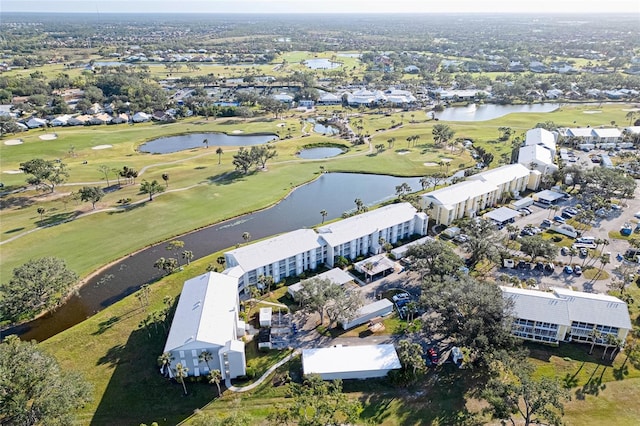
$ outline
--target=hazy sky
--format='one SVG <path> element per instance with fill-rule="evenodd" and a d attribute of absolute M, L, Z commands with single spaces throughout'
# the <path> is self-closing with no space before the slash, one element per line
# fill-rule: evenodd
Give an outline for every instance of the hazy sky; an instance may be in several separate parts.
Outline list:
<path fill-rule="evenodd" d="M 517 0 L 106 0 L 0 0 L 0 11 L 41 12 L 73 12 L 108 13 L 112 12 L 129 13 L 137 12 L 194 13 L 213 13 L 217 12 L 230 13 L 315 13 L 319 12 L 350 13 L 382 13 L 477 12 L 488 13 L 505 12 L 570 13 L 629 13 L 639 15 L 640 26 L 640 0 L 537 0 L 533 1 Z"/>

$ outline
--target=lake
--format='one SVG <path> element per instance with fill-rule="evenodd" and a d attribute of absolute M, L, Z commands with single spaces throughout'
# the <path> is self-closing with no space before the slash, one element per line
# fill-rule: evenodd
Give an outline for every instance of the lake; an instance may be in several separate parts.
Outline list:
<path fill-rule="evenodd" d="M 242 233 L 249 232 L 254 240 L 297 229 L 313 226 L 323 221 L 319 211 L 327 210 L 326 220 L 338 218 L 346 211 L 355 209 L 354 199 L 359 198 L 369 207 L 395 197 L 395 187 L 406 182 L 414 191 L 420 188 L 419 178 L 404 178 L 379 175 L 336 173 L 325 173 L 312 182 L 298 188 L 273 207 L 251 214 L 245 215 L 186 234 L 177 238 L 185 243 L 184 249 L 193 251 L 195 260 L 214 252 L 232 247 L 243 242 Z M 3 334 L 20 334 L 23 340 L 44 340 L 81 322 L 108 306 L 137 291 L 141 285 L 160 279 L 162 275 L 153 265 L 158 258 L 167 256 L 166 243 L 161 243 L 124 258 L 110 266 L 94 277 L 64 304 L 55 311 L 23 325 L 6 330 Z"/>
<path fill-rule="evenodd" d="M 472 104 L 468 106 L 454 107 L 446 108 L 444 111 L 435 113 L 435 117 L 442 121 L 483 121 L 495 119 L 513 113 L 544 113 L 551 112 L 559 108 L 558 104 L 550 103 L 542 103 L 540 104 L 512 105 L 504 105 L 484 104 L 480 105 Z"/>
<path fill-rule="evenodd" d="M 144 143 L 138 147 L 138 151 L 156 154 L 163 154 L 176 152 L 189 149 L 205 147 L 203 140 L 208 139 L 208 145 L 212 147 L 223 146 L 244 146 L 259 145 L 279 139 L 276 134 L 238 134 L 230 135 L 223 133 L 193 133 L 189 134 L 158 138 Z"/>

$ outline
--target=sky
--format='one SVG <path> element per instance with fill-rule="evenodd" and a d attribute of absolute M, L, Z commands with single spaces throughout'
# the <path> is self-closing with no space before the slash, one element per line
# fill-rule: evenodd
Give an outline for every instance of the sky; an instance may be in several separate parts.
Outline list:
<path fill-rule="evenodd" d="M 0 0 L 0 12 L 38 12 L 139 13 L 143 12 L 156 13 L 363 13 L 526 13 L 630 13 L 638 15 L 640 24 L 640 0 L 537 0 L 533 1 L 517 0 L 289 0 L 105 0 Z"/>

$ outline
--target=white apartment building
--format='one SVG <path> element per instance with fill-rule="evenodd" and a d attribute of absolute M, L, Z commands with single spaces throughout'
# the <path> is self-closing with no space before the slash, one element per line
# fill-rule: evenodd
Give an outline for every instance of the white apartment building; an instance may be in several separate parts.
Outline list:
<path fill-rule="evenodd" d="M 465 181 L 427 193 L 422 196 L 422 208 L 439 224 L 450 225 L 453 221 L 465 217 L 473 217 L 481 210 L 494 205 L 502 199 L 506 193 L 510 192 L 516 194 L 527 189 L 537 190 L 540 172 L 530 170 L 522 164 L 513 164 L 500 167 L 471 176 Z"/>
<path fill-rule="evenodd" d="M 188 375 L 193 376 L 207 375 L 210 370 L 220 370 L 223 379 L 234 378 L 244 375 L 246 371 L 246 361 L 244 349 L 244 343 L 241 339 L 245 331 L 245 323 L 238 318 L 239 306 L 239 298 L 237 288 L 237 280 L 217 272 L 208 272 L 185 282 L 177 306 L 165 346 L 164 351 L 170 353 L 173 358 L 169 365 L 169 369 L 165 373 L 172 377 L 177 363 L 188 369 Z M 206 351 L 212 355 L 212 359 L 207 363 L 200 360 L 201 353 Z"/>
<path fill-rule="evenodd" d="M 422 236 L 427 234 L 428 216 L 424 213 L 418 212 L 409 202 L 389 205 L 363 214 L 356 215 L 340 221 L 317 228 L 320 237 L 323 241 L 326 248 L 326 262 L 328 266 L 333 266 L 336 257 L 341 256 L 350 259 L 354 259 L 359 255 L 376 254 L 382 252 L 382 245 L 387 242 L 392 244 L 416 234 Z"/>
<path fill-rule="evenodd" d="M 618 298 L 606 295 L 586 293 L 560 288 L 552 288 L 553 292 L 546 292 L 500 286 L 504 298 L 512 301 L 514 322 L 512 326 L 512 334 L 522 339 L 557 345 L 560 341 L 575 341 L 591 343 L 594 331 L 598 331 L 601 336 L 595 343 L 599 345 L 606 345 L 606 334 L 612 334 L 623 342 L 632 326 L 630 320 L 627 304 Z"/>
<path fill-rule="evenodd" d="M 299 229 L 226 252 L 225 257 L 227 268 L 223 273 L 238 279 L 238 291 L 242 292 L 248 285 L 256 285 L 260 275 L 273 277 L 274 281 L 278 282 L 286 277 L 298 275 L 307 270 L 314 269 L 320 265 L 324 264 L 327 257 L 323 242 L 315 231 L 310 229 Z"/>

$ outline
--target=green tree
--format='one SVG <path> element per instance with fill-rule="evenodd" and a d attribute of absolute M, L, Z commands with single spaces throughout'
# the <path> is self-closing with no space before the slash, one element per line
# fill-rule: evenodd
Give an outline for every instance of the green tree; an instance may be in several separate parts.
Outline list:
<path fill-rule="evenodd" d="M 325 308 L 327 316 L 329 320 L 329 328 L 334 324 L 337 326 L 339 322 L 347 322 L 353 320 L 356 316 L 359 308 L 364 305 L 361 293 L 357 291 L 346 292 L 343 287 L 338 286 L 340 290 L 336 294 L 331 297 L 327 298 Z"/>
<path fill-rule="evenodd" d="M 216 150 L 216 154 L 218 155 L 218 165 L 221 164 L 221 156 L 224 152 L 222 148 L 220 147 L 219 146 Z"/>
<path fill-rule="evenodd" d="M 88 383 L 82 379 L 80 375 L 63 371 L 53 357 L 40 349 L 36 342 L 23 342 L 16 336 L 8 336 L 0 346 L 0 423 L 8 425 L 62 425 L 75 423 L 72 412 L 91 400 L 91 389 Z"/>
<path fill-rule="evenodd" d="M 8 283 L 0 284 L 0 316 L 11 321 L 30 318 L 47 309 L 55 308 L 67 296 L 78 279 L 77 275 L 72 271 L 68 269 L 66 264 L 63 260 L 53 257 L 45 257 L 29 261 L 13 270 L 13 275 Z"/>
<path fill-rule="evenodd" d="M 207 368 L 210 372 L 211 371 L 209 363 L 213 358 L 213 356 L 211 352 L 204 350 L 206 351 L 201 352 L 199 356 L 199 360 L 200 362 L 204 362 L 207 366 Z"/>
<path fill-rule="evenodd" d="M 43 220 L 43 215 L 45 214 L 46 210 L 44 207 L 38 207 L 37 210 L 37 212 L 40 216 L 40 221 L 42 224 Z"/>
<path fill-rule="evenodd" d="M 324 223 L 325 219 L 328 214 L 328 212 L 327 211 L 323 209 L 320 213 L 322 217 L 322 223 Z"/>
<path fill-rule="evenodd" d="M 434 137 L 434 142 L 439 146 L 447 143 L 451 139 L 454 137 L 455 131 L 451 129 L 448 125 L 444 124 L 435 124 L 432 130 L 432 133 Z"/>
<path fill-rule="evenodd" d="M 20 163 L 20 170 L 29 176 L 26 181 L 30 184 L 35 186 L 40 189 L 49 190 L 53 193 L 56 186 L 64 182 L 69 176 L 64 163 L 45 160 L 37 158 L 26 162 Z"/>
<path fill-rule="evenodd" d="M 359 421 L 359 417 L 363 407 L 359 401 L 349 399 L 342 391 L 342 380 L 335 380 L 331 382 L 324 381 L 317 375 L 309 375 L 302 384 L 292 383 L 289 392 L 293 402 L 289 407 L 277 409 L 270 413 L 269 420 L 276 424 L 285 424 L 292 422 L 300 426 L 336 425 L 343 424 L 354 424 Z"/>
<path fill-rule="evenodd" d="M 251 155 L 250 151 L 242 147 L 241 147 L 233 157 L 232 163 L 235 167 L 237 171 L 242 171 L 242 173 L 247 174 L 249 170 L 253 165 L 255 160 L 255 157 Z"/>
<path fill-rule="evenodd" d="M 521 246 L 520 249 L 522 252 L 531 256 L 532 262 L 539 256 L 543 257 L 550 260 L 554 259 L 557 255 L 558 250 L 557 246 L 550 241 L 543 238 L 539 235 L 535 235 L 531 236 L 525 236 L 520 239 Z"/>
<path fill-rule="evenodd" d="M 264 169 L 268 160 L 273 158 L 277 156 L 276 148 L 271 144 L 265 144 L 267 145 L 252 146 L 249 154 L 255 164 L 259 164 L 262 169 Z"/>
<path fill-rule="evenodd" d="M 16 133 L 20 131 L 20 127 L 17 124 L 13 118 L 7 115 L 0 115 L 0 137 L 10 133 Z"/>
<path fill-rule="evenodd" d="M 177 363 L 174 372 L 174 376 L 178 382 L 182 385 L 183 389 L 185 395 L 187 395 L 187 391 L 185 383 L 185 380 L 188 375 L 188 372 L 190 370 L 186 367 L 181 364 L 183 363 Z"/>
<path fill-rule="evenodd" d="M 397 349 L 398 357 L 402 366 L 401 376 L 404 382 L 408 384 L 413 383 L 418 379 L 419 374 L 425 370 L 426 364 L 424 357 L 424 352 L 422 346 L 418 343 L 404 339 L 398 342 Z"/>
<path fill-rule="evenodd" d="M 410 269 L 419 273 L 422 278 L 429 276 L 441 277 L 458 275 L 461 268 L 464 264 L 460 256 L 451 249 L 449 245 L 439 240 L 429 240 L 422 244 L 412 245 L 407 252 L 407 256 L 415 260 L 411 265 Z"/>
<path fill-rule="evenodd" d="M 245 242 L 245 244 L 249 242 L 251 238 L 251 234 L 248 232 L 244 232 L 242 235 L 242 237 Z"/>
<path fill-rule="evenodd" d="M 174 359 L 173 355 L 169 352 L 163 352 L 159 357 L 158 355 L 157 362 L 158 366 L 161 368 L 161 372 L 166 376 L 169 376 L 169 372 L 171 368 L 171 364 Z"/>
<path fill-rule="evenodd" d="M 471 254 L 470 262 L 473 267 L 482 260 L 498 261 L 499 255 L 499 249 L 497 233 L 495 226 L 490 222 L 484 219 L 474 220 L 465 221 L 461 226 L 462 230 L 467 234 L 467 241 L 463 243 L 462 247 L 466 252 Z"/>
<path fill-rule="evenodd" d="M 568 393 L 557 380 L 546 377 L 535 379 L 530 376 L 533 369 L 530 365 L 520 363 L 520 364 L 509 369 L 501 377 L 490 380 L 483 393 L 483 397 L 489 404 L 489 411 L 494 417 L 505 420 L 509 419 L 515 426 L 514 414 L 519 414 L 524 420 L 525 426 L 541 423 L 555 425 L 562 424 L 561 418 L 563 414 L 564 403 L 568 398 Z"/>
<path fill-rule="evenodd" d="M 161 176 L 162 178 L 165 182 L 166 187 L 168 187 L 169 176 L 168 173 L 163 173 Z"/>
<path fill-rule="evenodd" d="M 343 295 L 345 290 L 340 286 L 327 279 L 323 279 L 315 277 L 306 281 L 301 289 L 297 292 L 296 297 L 304 311 L 308 313 L 318 313 L 320 317 L 320 324 L 324 324 L 324 318 L 326 307 L 330 301 Z"/>
<path fill-rule="evenodd" d="M 157 180 L 152 180 L 154 181 L 150 182 L 143 180 L 141 184 L 141 192 L 145 194 L 149 194 L 149 201 L 153 201 L 153 195 L 164 191 L 164 189 L 161 185 Z"/>
<path fill-rule="evenodd" d="M 182 258 L 186 260 L 187 264 L 188 265 L 189 265 L 194 256 L 193 252 L 189 250 L 186 250 L 182 252 Z"/>
<path fill-rule="evenodd" d="M 217 388 L 218 392 L 218 395 L 221 396 L 221 392 L 220 385 L 222 378 L 221 371 L 217 369 L 213 370 L 211 370 L 208 376 L 208 380 L 210 384 L 215 384 Z"/>
<path fill-rule="evenodd" d="M 101 172 L 104 178 L 107 182 L 107 186 L 110 186 L 109 176 L 112 171 L 113 171 L 108 165 L 104 164 L 103 164 L 98 167 L 98 171 Z"/>
<path fill-rule="evenodd" d="M 95 209 L 95 204 L 101 200 L 105 195 L 101 188 L 97 186 L 91 187 L 85 186 L 78 191 L 81 201 L 88 201 L 92 203 L 92 208 Z"/>

